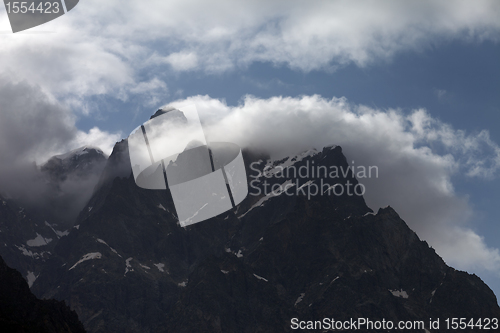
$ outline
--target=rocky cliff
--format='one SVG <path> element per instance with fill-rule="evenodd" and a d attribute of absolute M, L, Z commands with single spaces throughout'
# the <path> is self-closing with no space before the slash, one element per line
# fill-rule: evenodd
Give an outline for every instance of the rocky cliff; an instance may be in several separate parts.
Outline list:
<path fill-rule="evenodd" d="M 172 200 L 167 191 L 144 190 L 136 186 L 131 175 L 126 139 L 116 145 L 101 178 L 98 189 L 80 214 L 74 229 L 59 240 L 50 259 L 31 289 L 40 297 L 62 299 L 76 311 L 89 332 L 292 332 L 292 318 L 307 320 L 366 318 L 373 320 L 423 320 L 428 324 L 429 318 L 463 317 L 468 318 L 500 318 L 500 312 L 495 295 L 478 277 L 449 267 L 434 251 L 411 230 L 392 208 L 386 207 L 375 213 L 367 207 L 362 196 L 332 191 L 339 186 L 353 190 L 358 183 L 351 171 L 326 179 L 310 174 L 302 178 L 285 171 L 313 165 L 348 169 L 348 165 L 340 147 L 327 147 L 320 151 L 313 150 L 274 161 L 254 152 L 245 152 L 248 178 L 251 184 L 249 196 L 236 208 L 209 220 L 184 228 L 179 227 Z M 312 196 L 314 189 L 321 189 Z"/>

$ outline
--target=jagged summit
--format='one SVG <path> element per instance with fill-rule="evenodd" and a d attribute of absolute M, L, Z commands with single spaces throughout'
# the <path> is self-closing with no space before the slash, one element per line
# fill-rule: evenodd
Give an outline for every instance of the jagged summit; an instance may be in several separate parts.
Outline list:
<path fill-rule="evenodd" d="M 156 111 L 150 118 L 151 119 L 155 118 L 166 113 L 173 112 L 171 111 L 176 111 L 181 112 L 175 108 L 171 106 L 167 106 L 162 108 L 161 108 Z"/>
<path fill-rule="evenodd" d="M 72 150 L 66 153 L 58 155 L 53 156 L 60 159 L 65 159 L 70 158 L 74 156 L 80 156 L 89 153 L 95 152 L 104 156 L 106 156 L 103 151 L 99 148 L 94 146 L 88 146 L 86 145 Z"/>
<path fill-rule="evenodd" d="M 53 177 L 65 178 L 70 174 L 78 173 L 80 176 L 91 173 L 100 173 L 108 157 L 100 148 L 91 146 L 85 146 L 78 148 L 64 154 L 56 155 L 51 158 L 40 167 L 41 171 L 49 174 Z"/>
<path fill-rule="evenodd" d="M 59 239 L 49 263 L 34 283 L 32 289 L 39 297 L 54 297 L 65 301 L 76 310 L 89 332 L 123 331 L 132 332 L 193 332 L 202 327 L 207 332 L 291 332 L 290 319 L 296 317 L 305 320 L 362 318 L 394 320 L 425 320 L 441 317 L 500 317 L 500 311 L 494 294 L 478 277 L 449 268 L 438 255 L 410 229 L 392 208 L 387 207 L 375 213 L 367 206 L 362 196 L 324 194 L 331 188 L 358 183 L 353 174 L 340 172 L 338 178 L 328 179 L 331 186 L 320 187 L 322 179 L 312 174 L 301 177 L 285 171 L 287 167 L 319 166 L 345 168 L 349 165 L 340 147 L 327 147 L 320 151 L 311 150 L 275 161 L 244 149 L 243 153 L 251 194 L 235 209 L 184 229 L 178 225 L 173 202 L 166 191 L 141 190 L 134 182 L 128 157 L 127 141 L 123 140 L 115 146 L 104 171 L 107 181 L 97 189 L 68 235 Z M 317 185 L 322 191 L 309 196 Z"/>
<path fill-rule="evenodd" d="M 12 197 L 2 195 L 0 199 L 0 242 L 2 246 L 0 254 L 9 265 L 19 271 L 31 286 L 36 279 L 45 263 L 50 257 L 58 239 L 69 234 L 77 215 L 87 203 L 93 192 L 98 180 L 107 161 L 107 157 L 99 148 L 91 146 L 84 146 L 64 154 L 54 156 L 41 166 L 33 169 L 34 174 L 31 188 L 27 188 L 24 195 Z"/>
<path fill-rule="evenodd" d="M 67 160 L 77 158 L 81 157 L 80 156 L 88 154 L 93 155 L 95 154 L 100 155 L 106 158 L 108 157 L 100 148 L 93 146 L 87 146 L 87 145 L 72 150 L 66 153 L 58 155 L 53 156 L 52 158 L 56 158 L 62 160 Z"/>

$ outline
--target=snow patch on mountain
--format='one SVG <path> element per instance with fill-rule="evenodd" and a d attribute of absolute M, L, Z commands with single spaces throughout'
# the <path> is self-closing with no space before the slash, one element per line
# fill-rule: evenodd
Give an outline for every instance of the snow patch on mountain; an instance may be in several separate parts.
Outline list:
<path fill-rule="evenodd" d="M 191 224 L 191 222 L 200 212 L 203 209 L 209 204 L 207 203 L 206 203 L 197 211 L 190 217 L 185 220 L 181 221 L 179 221 L 179 223 L 181 226 L 185 226 Z"/>
<path fill-rule="evenodd" d="M 162 263 L 157 263 L 159 264 L 154 264 L 154 266 L 156 266 L 160 272 L 165 272 L 164 267 L 166 266 Z"/>
<path fill-rule="evenodd" d="M 73 269 L 79 264 L 85 261 L 95 259 L 100 259 L 102 258 L 102 254 L 99 252 L 92 252 L 94 253 L 90 253 L 86 254 L 69 269 L 68 271 Z"/>
<path fill-rule="evenodd" d="M 264 168 L 263 172 L 260 176 L 264 175 L 266 177 L 271 177 L 281 172 L 285 169 L 291 166 L 307 157 L 313 156 L 319 153 L 316 149 L 312 148 L 299 154 L 295 156 L 291 156 L 285 159 L 279 160 L 269 160 Z"/>
<path fill-rule="evenodd" d="M 130 263 L 133 258 L 132 257 L 128 257 L 130 258 L 127 258 L 125 262 L 126 266 L 124 276 L 129 272 L 135 271 L 134 270 L 131 265 Z"/>
<path fill-rule="evenodd" d="M 33 272 L 29 271 L 28 272 L 28 273 L 26 277 L 29 287 L 30 288 L 31 288 L 33 284 L 38 277 L 39 276 L 35 276 Z"/>
<path fill-rule="evenodd" d="M 403 289 L 399 290 L 390 290 L 389 288 L 389 291 L 394 295 L 392 296 L 404 298 L 406 299 L 409 298 L 409 297 L 406 291 L 402 290 Z"/>
<path fill-rule="evenodd" d="M 253 274 L 257 279 L 262 280 L 266 282 L 268 282 L 268 280 L 267 279 L 256 274 Z"/>
<path fill-rule="evenodd" d="M 434 289 L 431 293 L 431 297 L 429 303 L 429 304 L 432 303 L 433 298 L 437 289 L 438 288 Z"/>
<path fill-rule="evenodd" d="M 305 187 L 310 186 L 313 182 L 314 181 L 310 180 L 300 186 L 298 189 L 299 190 Z"/>
<path fill-rule="evenodd" d="M 297 300 L 296 301 L 294 305 L 296 308 L 297 304 L 298 304 L 302 301 L 305 295 L 305 293 L 301 293 Z"/>
<path fill-rule="evenodd" d="M 100 148 L 92 146 L 84 146 L 70 151 L 64 154 L 53 156 L 61 160 L 65 160 L 70 159 L 74 157 L 78 157 L 89 153 L 90 150 L 95 150 L 97 153 L 102 155 L 106 157 L 106 155 Z"/>
<path fill-rule="evenodd" d="M 265 176 L 270 177 L 280 172 L 288 167 L 293 165 L 308 156 L 312 156 L 319 153 L 314 149 L 300 153 L 299 155 L 293 156 L 288 157 L 288 158 L 276 161 L 277 160 L 269 160 L 264 168 L 263 173 Z"/>
<path fill-rule="evenodd" d="M 120 257 L 122 257 L 116 250 L 107 244 L 104 240 L 97 238 L 96 241 L 105 245 L 108 246 L 111 251 L 116 254 Z"/>
<path fill-rule="evenodd" d="M 25 245 L 23 243 L 21 246 L 15 245 L 15 247 L 19 249 L 22 253 L 23 255 L 36 259 L 44 258 L 45 254 L 51 255 L 52 254 L 48 251 L 44 251 L 40 253 L 34 252 L 33 252 L 30 250 L 26 249 Z"/>
<path fill-rule="evenodd" d="M 28 246 L 33 247 L 34 247 L 44 246 L 48 244 L 53 240 L 50 238 L 46 238 L 41 235 L 37 233 L 37 237 L 31 240 L 29 240 L 26 242 Z"/>
<path fill-rule="evenodd" d="M 237 218 L 241 218 L 243 217 L 256 207 L 263 206 L 265 202 L 272 198 L 280 195 L 286 191 L 287 190 L 295 186 L 295 184 L 291 180 L 287 180 L 282 184 L 279 187 L 276 191 L 272 191 L 261 198 L 244 213 Z M 307 185 L 307 182 L 300 187 Z"/>
<path fill-rule="evenodd" d="M 45 225 L 52 229 L 52 231 L 56 234 L 58 238 L 65 236 L 67 236 L 69 234 L 69 230 L 61 231 L 54 229 L 53 226 L 46 221 L 45 220 Z"/>
<path fill-rule="evenodd" d="M 143 268 L 148 270 L 152 269 L 150 267 L 142 264 L 138 264 Z"/>

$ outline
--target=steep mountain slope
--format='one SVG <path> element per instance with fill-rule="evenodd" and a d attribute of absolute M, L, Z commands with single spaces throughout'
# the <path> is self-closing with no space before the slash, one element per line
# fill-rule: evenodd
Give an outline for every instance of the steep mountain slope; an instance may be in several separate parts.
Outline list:
<path fill-rule="evenodd" d="M 2 256 L 9 266 L 14 268 L 19 271 L 28 282 L 30 287 L 39 274 L 44 262 L 49 258 L 58 238 L 68 233 L 67 231 L 59 231 L 57 225 L 52 226 L 46 221 L 44 217 L 33 213 L 28 209 L 17 204 L 16 200 L 0 198 L 0 256 Z"/>
<path fill-rule="evenodd" d="M 330 194 L 339 186 L 353 189 L 358 183 L 351 172 L 321 178 L 310 173 L 302 177 L 283 171 L 312 165 L 347 169 L 348 165 L 340 147 L 326 147 L 320 152 L 314 150 L 278 161 L 268 161 L 264 156 L 248 152 L 244 153 L 251 194 L 236 209 L 183 229 L 178 224 L 169 191 L 142 190 L 136 186 L 131 173 L 126 139 L 116 145 L 103 172 L 98 189 L 78 217 L 77 226 L 57 243 L 53 255 L 31 289 L 40 297 L 53 297 L 67 302 L 78 314 L 89 332 L 291 332 L 291 318 L 306 320 L 364 318 L 394 320 L 426 320 L 433 318 L 458 317 L 475 318 L 500 317 L 500 312 L 495 295 L 478 277 L 449 268 L 436 253 L 411 230 L 391 207 L 381 209 L 375 214 L 366 205 L 362 196 L 344 193 Z"/>
<path fill-rule="evenodd" d="M 42 207 L 42 211 L 50 216 L 49 218 L 57 220 L 69 228 L 80 211 L 90 198 L 99 179 L 108 157 L 98 148 L 89 146 L 85 146 L 64 154 L 54 156 L 39 168 L 50 186 L 49 194 L 50 199 L 45 203 L 46 207 Z"/>
<path fill-rule="evenodd" d="M 68 234 L 72 228 L 77 214 L 88 201 L 101 174 L 107 160 L 106 156 L 99 148 L 82 147 L 66 154 L 53 157 L 40 167 L 32 185 L 36 193 L 33 197 L 27 195 L 16 198 L 8 198 L 0 196 L 0 254 L 9 266 L 19 271 L 28 282 L 30 287 L 40 272 L 46 260 L 50 257 L 58 239 Z"/>
<path fill-rule="evenodd" d="M 0 256 L 0 331 L 5 332 L 34 333 L 80 333 L 85 331 L 75 312 L 70 310 L 63 302 L 52 300 L 38 300 L 31 292 L 19 272 L 8 267 Z"/>

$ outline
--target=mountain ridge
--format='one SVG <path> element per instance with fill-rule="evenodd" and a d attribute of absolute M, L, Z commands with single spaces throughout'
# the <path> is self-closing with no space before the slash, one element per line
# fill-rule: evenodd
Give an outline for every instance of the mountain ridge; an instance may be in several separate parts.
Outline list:
<path fill-rule="evenodd" d="M 167 191 L 144 190 L 137 187 L 132 177 L 126 140 L 122 140 L 113 150 L 94 194 L 79 216 L 77 222 L 78 228 L 59 240 L 54 250 L 55 254 L 33 285 L 33 290 L 40 298 L 52 297 L 65 300 L 79 315 L 89 332 L 186 332 L 205 327 L 205 332 L 291 331 L 290 320 L 293 316 L 315 320 L 330 316 L 405 319 L 426 319 L 439 316 L 500 316 L 500 312 L 495 295 L 479 278 L 448 267 L 436 253 L 411 230 L 391 207 L 380 209 L 375 215 L 361 196 L 337 195 L 320 195 L 312 197 L 288 194 L 248 196 L 237 208 L 214 218 L 185 228 L 179 227 L 173 202 Z M 297 184 L 276 174 L 262 177 L 266 165 L 280 165 L 294 157 L 268 163 L 264 154 L 255 151 L 243 150 L 248 180 L 261 180 L 253 184 L 263 190 L 263 178 L 270 184 L 311 187 L 319 179 L 303 179 Z M 331 146 L 293 161 L 296 168 L 310 164 L 344 167 L 349 166 L 340 146 Z M 337 185 L 359 184 L 352 172 L 335 180 Z M 457 288 L 465 289 L 467 297 L 463 300 L 452 292 Z"/>
<path fill-rule="evenodd" d="M 63 301 L 47 300 L 38 300 L 30 291 L 28 286 L 19 272 L 7 266 L 1 256 L 0 259 L 0 328 L 3 332 L 38 333 L 85 333 L 84 327 L 79 321 L 75 312 L 70 310 Z"/>
<path fill-rule="evenodd" d="M 59 239 L 67 235 L 72 229 L 77 214 L 87 203 L 107 161 L 107 157 L 98 149 L 87 146 L 83 146 L 66 154 L 54 156 L 41 166 L 34 169 L 32 188 L 23 190 L 26 194 L 20 197 L 10 198 L 0 197 L 0 254 L 9 266 L 19 271 L 31 286 L 36 279 L 45 263 L 52 254 L 54 247 Z"/>

